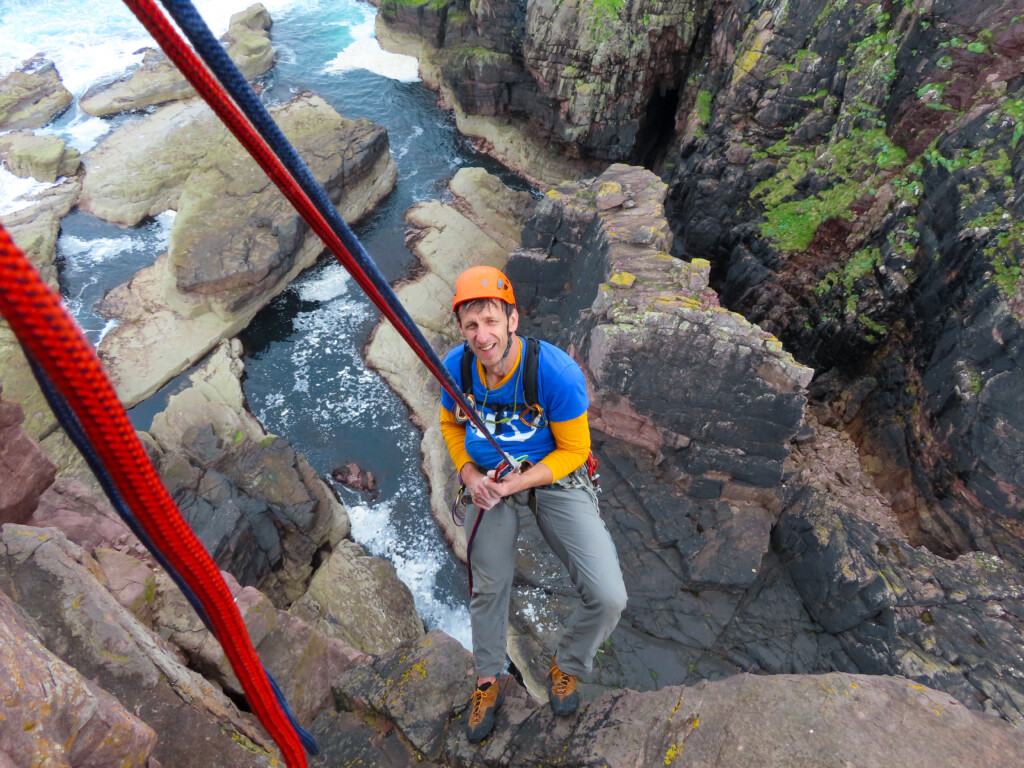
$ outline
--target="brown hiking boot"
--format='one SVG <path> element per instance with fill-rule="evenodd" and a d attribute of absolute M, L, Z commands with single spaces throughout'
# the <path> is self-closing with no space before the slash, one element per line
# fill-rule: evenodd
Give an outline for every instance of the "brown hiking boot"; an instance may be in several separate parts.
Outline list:
<path fill-rule="evenodd" d="M 570 715 L 578 709 L 580 701 L 580 697 L 577 687 L 577 676 L 566 673 L 559 669 L 553 656 L 548 674 L 548 697 L 553 712 L 557 715 Z"/>
<path fill-rule="evenodd" d="M 490 733 L 494 725 L 494 715 L 503 702 L 504 696 L 497 681 L 475 690 L 470 701 L 470 714 L 466 730 L 468 741 L 474 743 L 481 741 Z"/>

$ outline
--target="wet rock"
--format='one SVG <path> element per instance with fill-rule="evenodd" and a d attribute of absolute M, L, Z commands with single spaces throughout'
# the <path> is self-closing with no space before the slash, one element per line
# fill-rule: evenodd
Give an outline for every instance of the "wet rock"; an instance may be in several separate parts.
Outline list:
<path fill-rule="evenodd" d="M 81 98 L 80 105 L 84 112 L 98 116 L 107 116 L 121 112 L 193 97 L 197 94 L 173 63 L 155 49 L 149 48 L 144 51 L 143 61 L 132 73 L 110 84 L 94 86 Z M 274 55 L 269 36 L 272 21 L 264 6 L 258 3 L 245 10 L 235 14 L 230 19 L 228 32 L 221 38 L 229 56 L 246 79 L 251 80 L 270 69 L 274 63 Z"/>
<path fill-rule="evenodd" d="M 687 687 L 671 686 L 654 692 L 616 691 L 585 701 L 579 713 L 571 718 L 554 718 L 546 704 L 537 705 L 512 678 L 501 678 L 506 698 L 491 736 L 478 746 L 465 740 L 466 703 L 473 686 L 470 654 L 447 636 L 434 632 L 342 677 L 334 685 L 338 714 L 332 722 L 345 724 L 344 713 L 351 712 L 376 724 L 380 738 L 353 746 L 370 760 L 381 760 L 381 742 L 395 731 L 411 746 L 410 753 L 447 766 L 540 764 L 661 766 L 682 760 L 697 765 L 726 761 L 734 766 L 846 766 L 854 754 L 857 765 L 883 767 L 895 763 L 982 767 L 1024 754 L 1014 726 L 972 711 L 945 695 L 903 678 L 881 678 L 847 674 L 771 676 L 741 675 Z M 324 744 L 330 751 L 351 742 L 336 735 Z M 318 764 L 328 765 L 342 753 L 328 751 Z M 406 765 L 400 754 L 391 753 L 390 765 Z"/>
<path fill-rule="evenodd" d="M 54 182 L 59 177 L 75 175 L 80 163 L 80 153 L 75 149 L 67 146 L 66 141 L 56 136 L 37 135 L 25 130 L 18 130 L 0 136 L 0 160 L 5 168 L 15 175 L 24 178 L 34 178 L 39 181 Z"/>
<path fill-rule="evenodd" d="M 39 54 L 24 62 L 15 70 L 0 81 L 0 132 L 25 128 L 32 129 L 44 126 L 68 107 L 72 100 L 72 95 L 63 85 L 54 64 Z"/>
<path fill-rule="evenodd" d="M 29 518 L 35 509 L 42 494 L 54 481 L 56 469 L 39 446 L 21 427 L 23 419 L 23 409 L 15 403 L 2 398 L 2 387 L 0 387 L 0 523 L 23 523 Z"/>
<path fill-rule="evenodd" d="M 336 482 L 365 494 L 371 501 L 377 498 L 379 491 L 376 481 L 372 473 L 367 470 L 363 470 L 354 462 L 350 462 L 333 470 L 332 477 Z"/>
<path fill-rule="evenodd" d="M 0 591 L 0 656 L 5 674 L 0 677 L 0 694 L 4 702 L 4 723 L 0 730 L 0 764 L 7 766 L 38 765 L 118 765 L 127 768 L 145 768 L 157 739 L 153 730 L 108 693 L 61 660 L 41 643 L 30 621 L 20 612 L 16 603 Z"/>
<path fill-rule="evenodd" d="M 284 438 L 268 435 L 245 408 L 240 382 L 243 371 L 240 342 L 222 342 L 209 361 L 189 378 L 193 386 L 169 398 L 167 409 L 155 417 L 150 431 L 158 472 L 181 511 L 219 567 L 232 573 L 245 586 L 258 586 L 280 604 L 289 604 L 304 592 L 313 570 L 314 552 L 347 533 L 347 513 L 301 455 L 297 455 Z"/>
<path fill-rule="evenodd" d="M 157 742 L 151 755 L 163 765 L 209 764 L 235 767 L 269 765 L 274 761 L 266 738 L 250 716 L 240 714 L 220 691 L 181 664 L 162 642 L 115 601 L 97 578 L 98 568 L 89 556 L 54 530 L 5 525 L 0 540 L 0 585 L 5 593 L 17 596 L 18 608 L 32 620 L 44 645 L 83 676 L 96 682 L 156 732 Z"/>
<path fill-rule="evenodd" d="M 142 121 L 123 127 L 86 156 L 87 172 L 81 207 L 105 219 L 129 224 L 169 208 L 177 208 L 168 253 L 108 294 L 99 310 L 120 322 L 100 344 L 100 355 L 122 401 L 130 407 L 202 357 L 215 344 L 246 326 L 255 313 L 316 259 L 323 247 L 260 169 L 227 134 L 205 106 L 190 102 L 168 106 Z M 393 188 L 396 172 L 384 130 L 365 120 L 345 121 L 325 101 L 307 93 L 274 110 L 275 117 L 348 222 L 360 218 Z M 169 157 L 168 163 L 153 167 L 153 154 Z"/>

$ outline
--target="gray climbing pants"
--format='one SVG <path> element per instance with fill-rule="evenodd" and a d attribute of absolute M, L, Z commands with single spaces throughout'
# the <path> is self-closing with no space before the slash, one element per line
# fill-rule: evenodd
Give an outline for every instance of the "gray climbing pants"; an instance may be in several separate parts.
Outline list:
<path fill-rule="evenodd" d="M 514 571 L 515 545 L 519 532 L 518 510 L 528 504 L 547 543 L 565 566 L 580 598 L 580 602 L 572 614 L 555 652 L 559 668 L 570 674 L 579 675 L 590 671 L 597 651 L 614 629 L 625 606 L 627 597 L 615 548 L 610 535 L 599 515 L 597 499 L 584 467 L 554 484 L 526 491 L 506 499 L 485 512 L 474 537 L 470 556 L 474 591 L 470 601 L 473 648 L 477 676 L 484 677 L 501 673 L 505 664 L 509 608 Z M 477 506 L 468 505 L 465 531 L 472 531 L 480 511 Z"/>

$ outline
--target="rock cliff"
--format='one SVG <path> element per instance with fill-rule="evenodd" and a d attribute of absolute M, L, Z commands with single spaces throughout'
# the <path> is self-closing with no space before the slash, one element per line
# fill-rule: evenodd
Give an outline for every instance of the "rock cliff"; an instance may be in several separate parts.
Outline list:
<path fill-rule="evenodd" d="M 616 3 L 409 3 L 383 2 L 378 20 L 382 42 L 418 52 L 426 81 L 436 84 L 466 133 L 485 136 L 472 121 L 498 127 L 488 149 L 534 178 L 556 185 L 565 157 L 587 162 L 628 158 L 655 168 L 669 185 L 665 216 L 674 235 L 672 256 L 708 259 L 723 304 L 775 335 L 803 363 L 819 371 L 811 396 L 834 407 L 826 423 L 850 432 L 912 541 L 949 556 L 978 549 L 1024 564 L 1021 416 L 1011 393 L 1021 374 L 1021 148 L 1024 18 L 1015 2 L 756 0 Z M 556 162 L 515 147 L 543 143 Z"/>

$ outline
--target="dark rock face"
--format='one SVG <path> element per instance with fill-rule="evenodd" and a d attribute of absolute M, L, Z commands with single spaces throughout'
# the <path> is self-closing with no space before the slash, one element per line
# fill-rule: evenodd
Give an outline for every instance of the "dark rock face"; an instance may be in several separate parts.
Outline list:
<path fill-rule="evenodd" d="M 401 0 L 383 0 L 378 19 L 391 32 L 420 39 L 434 52 L 444 89 L 453 93 L 458 108 L 471 115 L 498 117 L 522 129 L 527 136 L 541 144 L 555 144 L 570 156 L 616 161 L 643 161 L 658 143 L 672 134 L 674 114 L 692 50 L 699 46 L 700 30 L 712 0 L 690 0 L 675 4 L 644 0 L 631 4 L 508 0 L 480 5 L 459 0 L 408 3 Z"/>
<path fill-rule="evenodd" d="M 668 215 L 677 238 L 674 252 L 705 256 L 713 262 L 725 303 L 780 337 L 800 360 L 831 372 L 811 392 L 836 406 L 837 420 L 853 432 L 864 452 L 891 468 L 879 482 L 912 539 L 948 556 L 978 548 L 1024 564 L 1021 412 L 1010 393 L 1021 374 L 1022 316 L 1019 137 L 1024 28 L 1016 2 L 831 3 L 799 2 L 762 12 L 734 2 L 717 24 L 705 74 L 688 85 L 676 123 L 685 126 L 671 172 Z"/>
<path fill-rule="evenodd" d="M 22 430 L 23 410 L 18 404 L 2 399 L 2 387 L 0 387 L 0 523 L 24 523 L 35 509 L 41 495 L 54 481 L 56 469 L 40 446 Z"/>
<path fill-rule="evenodd" d="M 901 675 L 952 694 L 967 706 L 1000 715 L 1014 722 L 1024 723 L 1024 669 L 1020 657 L 1020 639 L 1024 626 L 1024 574 L 995 556 L 975 553 L 950 561 L 879 534 L 878 530 L 819 492 L 804 489 L 783 514 L 773 534 L 774 547 L 784 563 L 811 617 L 838 640 L 862 673 Z"/>

